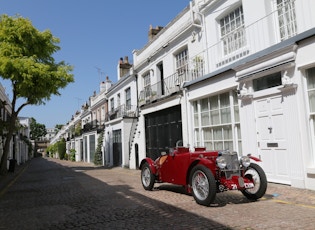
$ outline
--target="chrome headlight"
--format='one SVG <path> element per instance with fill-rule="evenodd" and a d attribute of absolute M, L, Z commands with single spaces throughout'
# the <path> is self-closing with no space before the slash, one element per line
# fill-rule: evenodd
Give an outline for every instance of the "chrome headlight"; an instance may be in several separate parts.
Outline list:
<path fill-rule="evenodd" d="M 221 156 L 219 156 L 218 158 L 217 156 L 216 162 L 219 168 L 224 169 L 226 167 L 227 163 L 225 157 Z"/>
<path fill-rule="evenodd" d="M 240 160 L 241 164 L 246 168 L 250 165 L 251 161 L 250 163 L 250 158 L 247 156 L 242 156 Z"/>

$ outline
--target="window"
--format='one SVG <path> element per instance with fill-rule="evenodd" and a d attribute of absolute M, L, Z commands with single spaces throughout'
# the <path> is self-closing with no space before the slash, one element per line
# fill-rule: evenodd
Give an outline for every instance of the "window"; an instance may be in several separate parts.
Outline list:
<path fill-rule="evenodd" d="M 121 103 L 120 99 L 121 100 L 120 98 L 120 94 L 117 94 L 117 107 L 120 107 Z"/>
<path fill-rule="evenodd" d="M 111 112 L 113 112 L 115 107 L 114 104 L 114 98 L 111 98 L 110 100 Z"/>
<path fill-rule="evenodd" d="M 224 55 L 226 55 L 230 54 L 246 45 L 245 31 L 244 26 L 244 18 L 242 6 L 240 6 L 226 16 L 220 20 L 221 39 L 223 43 L 223 51 Z"/>
<path fill-rule="evenodd" d="M 126 109 L 129 110 L 131 109 L 131 92 L 130 88 L 128 88 L 125 90 L 126 100 L 126 104 L 125 102 L 126 106 Z"/>
<path fill-rule="evenodd" d="M 176 63 L 176 71 L 179 76 L 182 75 L 186 74 L 186 73 L 188 70 L 188 50 L 187 48 L 185 49 L 179 53 L 175 55 Z"/>
<path fill-rule="evenodd" d="M 238 150 L 241 154 L 241 141 L 239 117 L 238 101 L 237 96 L 235 91 L 231 91 L 224 93 L 205 98 L 194 102 L 193 104 L 195 137 L 196 145 L 200 146 L 204 146 L 210 150 L 223 150 L 227 149 L 232 150 Z"/>
<path fill-rule="evenodd" d="M 144 87 L 145 93 L 145 97 L 149 97 L 150 96 L 151 86 L 150 72 L 147 72 L 144 76 L 143 74 Z"/>
<path fill-rule="evenodd" d="M 295 0 L 277 0 L 278 21 L 279 25 L 280 35 L 280 39 L 283 40 L 287 39 L 295 35 L 296 35 L 297 31 L 296 17 L 295 12 L 295 3 L 294 5 Z"/>
<path fill-rule="evenodd" d="M 279 72 L 269 75 L 256 79 L 253 80 L 253 87 L 254 91 L 258 91 L 270 88 L 281 85 L 282 84 L 281 77 L 281 72 Z"/>
<path fill-rule="evenodd" d="M 307 83 L 307 92 L 309 103 L 310 118 L 310 122 L 311 128 L 310 126 L 311 131 L 313 147 L 313 151 L 312 158 L 313 164 L 315 164 L 315 123 L 315 67 L 314 67 L 307 70 L 306 73 L 307 79 L 306 77 Z"/>

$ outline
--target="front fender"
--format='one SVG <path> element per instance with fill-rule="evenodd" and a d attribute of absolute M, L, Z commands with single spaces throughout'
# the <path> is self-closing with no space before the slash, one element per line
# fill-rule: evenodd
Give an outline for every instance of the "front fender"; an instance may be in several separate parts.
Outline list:
<path fill-rule="evenodd" d="M 216 165 L 215 161 L 214 161 L 211 159 L 209 159 L 201 158 L 198 164 L 200 164 L 206 166 L 211 171 L 214 176 L 215 176 Z"/>
<path fill-rule="evenodd" d="M 191 171 L 194 167 L 195 166 L 199 164 L 199 165 L 203 165 L 207 167 L 211 171 L 214 176 L 215 176 L 216 163 L 212 160 L 204 158 L 199 158 L 197 159 L 193 162 L 192 163 L 189 168 L 187 172 L 186 179 L 187 184 L 191 183 L 189 181 L 189 179 Z"/>
<path fill-rule="evenodd" d="M 261 162 L 261 159 L 258 158 L 250 155 L 249 158 L 257 162 Z"/>
<path fill-rule="evenodd" d="M 140 164 L 140 170 L 144 164 L 147 163 L 149 164 L 149 168 L 150 167 L 153 174 L 156 174 L 156 170 L 157 171 L 153 160 L 152 159 L 147 157 L 148 158 L 143 159 Z"/>

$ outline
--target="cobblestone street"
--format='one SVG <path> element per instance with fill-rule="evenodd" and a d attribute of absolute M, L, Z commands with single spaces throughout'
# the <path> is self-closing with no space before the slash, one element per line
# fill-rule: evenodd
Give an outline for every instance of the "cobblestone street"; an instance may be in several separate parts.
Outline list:
<path fill-rule="evenodd" d="M 15 176 L 13 180 L 9 183 L 0 187 L 0 229 L 152 229 L 314 229 L 315 223 L 315 191 L 292 188 L 288 186 L 273 184 L 269 184 L 267 192 L 264 198 L 257 202 L 249 202 L 240 192 L 232 191 L 218 194 L 214 204 L 209 207 L 198 205 L 190 195 L 185 194 L 181 187 L 165 184 L 156 184 L 156 189 L 150 192 L 143 189 L 140 180 L 140 171 L 119 168 L 107 169 L 80 162 L 61 161 L 56 159 L 44 158 L 35 158 L 26 164 Z"/>

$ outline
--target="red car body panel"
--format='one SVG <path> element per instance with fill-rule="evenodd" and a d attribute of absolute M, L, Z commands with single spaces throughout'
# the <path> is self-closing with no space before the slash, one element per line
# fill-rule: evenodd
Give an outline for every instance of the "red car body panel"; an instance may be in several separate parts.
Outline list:
<path fill-rule="evenodd" d="M 253 180 L 243 177 L 243 173 L 241 176 L 234 176 L 228 179 L 223 176 L 219 175 L 219 169 L 216 165 L 216 159 L 219 155 L 219 151 L 206 151 L 205 148 L 195 148 L 195 152 L 190 152 L 189 148 L 185 147 L 177 147 L 168 154 L 161 156 L 154 161 L 150 158 L 146 158 L 142 160 L 141 165 L 143 165 L 146 161 L 150 166 L 152 173 L 156 175 L 157 182 L 165 182 L 180 185 L 186 186 L 189 193 L 190 191 L 189 186 L 189 179 L 190 171 L 195 165 L 200 164 L 205 166 L 210 169 L 215 178 L 215 179 L 219 181 L 221 185 L 224 185 L 226 189 L 231 190 L 241 190 L 253 186 Z M 250 156 L 250 158 L 256 161 L 260 161 L 260 159 L 255 157 Z"/>

